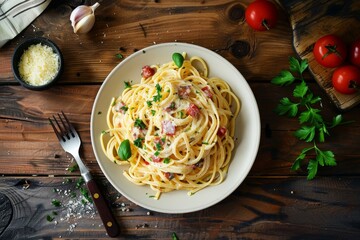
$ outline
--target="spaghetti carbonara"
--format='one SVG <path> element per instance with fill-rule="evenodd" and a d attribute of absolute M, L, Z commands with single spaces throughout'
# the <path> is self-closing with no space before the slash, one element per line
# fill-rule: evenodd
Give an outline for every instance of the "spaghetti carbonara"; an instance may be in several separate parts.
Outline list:
<path fill-rule="evenodd" d="M 141 82 L 134 84 L 125 81 L 125 89 L 119 97 L 113 99 L 109 107 L 107 118 L 108 129 L 101 134 L 101 142 L 104 152 L 110 160 L 117 164 L 129 166 L 123 174 L 130 181 L 138 185 L 148 185 L 157 192 L 153 197 L 157 200 L 162 193 L 180 189 L 187 190 L 190 195 L 210 185 L 220 184 L 225 179 L 229 166 L 234 145 L 235 120 L 240 110 L 240 102 L 226 82 L 219 78 L 208 76 L 208 69 L 204 60 L 199 57 L 193 57 L 189 59 L 182 59 L 180 68 L 172 61 L 162 65 L 143 66 Z M 182 53 L 181 57 L 186 58 L 186 54 Z"/>

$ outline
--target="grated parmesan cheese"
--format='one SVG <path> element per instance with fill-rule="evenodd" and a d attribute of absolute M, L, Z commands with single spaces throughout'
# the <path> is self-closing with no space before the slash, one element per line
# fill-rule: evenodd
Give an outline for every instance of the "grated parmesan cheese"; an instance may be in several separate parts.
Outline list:
<path fill-rule="evenodd" d="M 46 84 L 54 78 L 59 70 L 59 56 L 53 52 L 52 48 L 46 45 L 40 43 L 35 45 L 31 45 L 22 55 L 19 63 L 19 72 L 22 79 L 27 83 L 34 86 L 40 86 Z"/>

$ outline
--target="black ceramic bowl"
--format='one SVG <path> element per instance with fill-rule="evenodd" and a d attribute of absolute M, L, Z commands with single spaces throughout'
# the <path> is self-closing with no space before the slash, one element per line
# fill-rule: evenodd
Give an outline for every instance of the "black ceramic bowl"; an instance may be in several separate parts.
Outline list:
<path fill-rule="evenodd" d="M 64 64 L 62 53 L 55 43 L 50 40 L 46 38 L 40 37 L 35 37 L 37 38 L 33 38 L 26 40 L 16 47 L 12 58 L 12 70 L 15 78 L 20 84 L 26 88 L 33 90 L 43 90 L 47 89 L 55 83 L 59 78 L 63 70 Z M 21 57 L 26 50 L 32 45 L 34 45 L 38 44 L 41 43 L 42 45 L 46 45 L 52 48 L 53 52 L 57 54 L 59 57 L 59 67 L 57 73 L 56 73 L 54 78 L 43 85 L 32 85 L 24 81 L 21 77 L 19 71 L 19 64 Z"/>

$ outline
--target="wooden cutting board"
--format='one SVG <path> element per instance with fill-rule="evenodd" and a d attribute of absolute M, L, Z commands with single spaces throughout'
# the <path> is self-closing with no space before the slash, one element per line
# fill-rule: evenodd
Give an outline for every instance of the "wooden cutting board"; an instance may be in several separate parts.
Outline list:
<path fill-rule="evenodd" d="M 279 0 L 280 3 L 289 14 L 290 20 L 293 31 L 293 42 L 294 48 L 301 59 L 308 59 L 309 64 L 309 68 L 315 79 L 321 88 L 323 88 L 332 101 L 339 110 L 349 110 L 360 102 L 360 91 L 354 94 L 348 95 L 341 94 L 334 90 L 331 81 L 332 74 L 335 68 L 325 68 L 316 62 L 312 52 L 312 48 L 317 39 L 328 34 L 334 34 L 342 38 L 349 47 L 353 41 L 360 37 L 360 0 L 346 0 L 342 1 L 330 0 L 317 1 L 313 0 Z"/>

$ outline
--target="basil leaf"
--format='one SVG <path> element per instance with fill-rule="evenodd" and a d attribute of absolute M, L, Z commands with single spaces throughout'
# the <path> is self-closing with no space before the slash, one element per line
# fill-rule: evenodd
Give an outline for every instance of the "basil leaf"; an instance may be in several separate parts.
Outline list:
<path fill-rule="evenodd" d="M 176 66 L 180 68 L 183 64 L 184 60 L 184 56 L 183 58 L 182 54 L 178 53 L 173 53 L 172 58 Z"/>
<path fill-rule="evenodd" d="M 127 138 L 126 140 L 122 141 L 118 149 L 118 156 L 119 156 L 121 160 L 127 160 L 131 157 L 131 153 L 130 142 Z"/>

